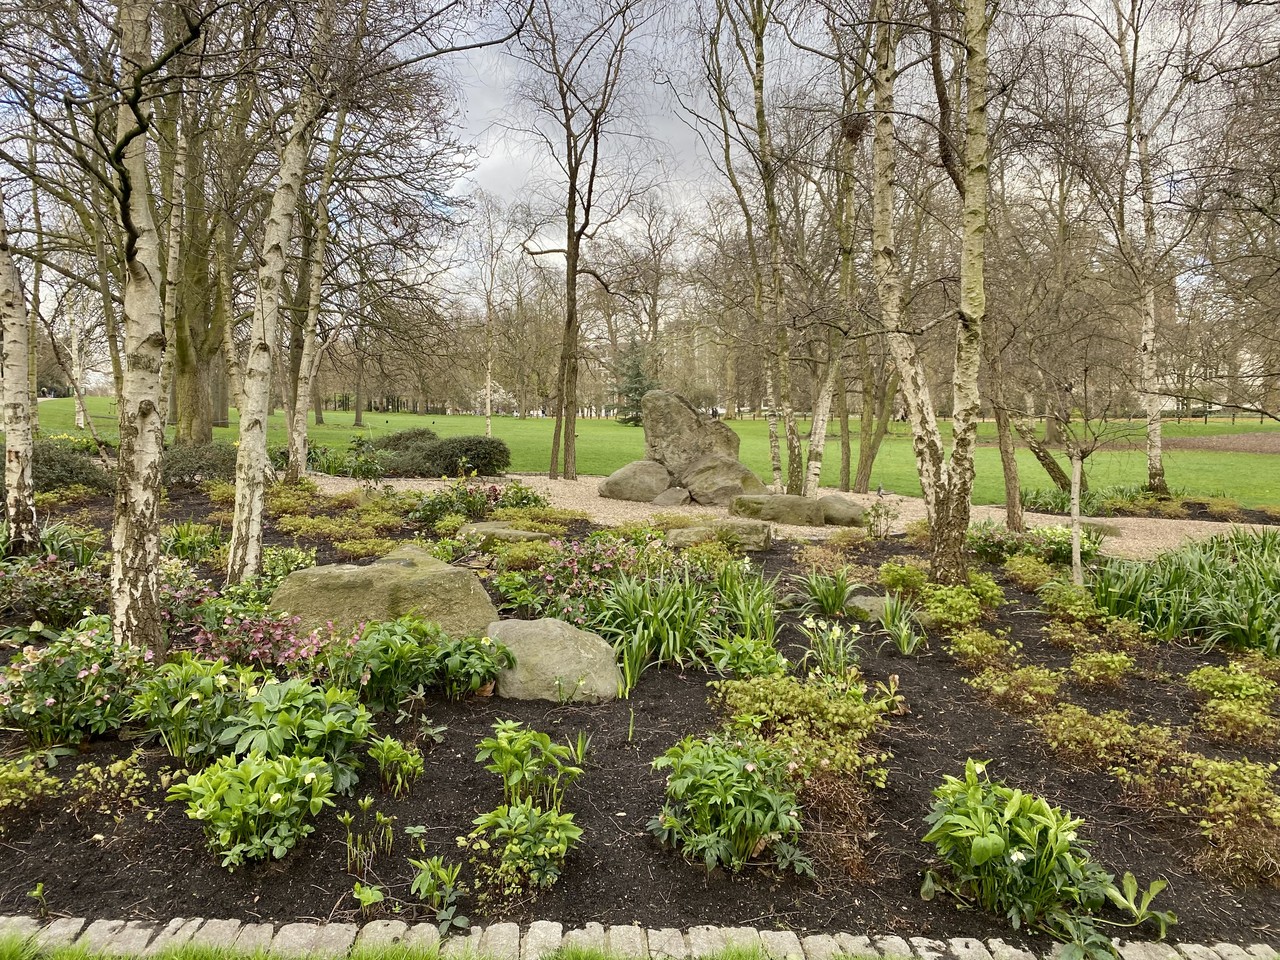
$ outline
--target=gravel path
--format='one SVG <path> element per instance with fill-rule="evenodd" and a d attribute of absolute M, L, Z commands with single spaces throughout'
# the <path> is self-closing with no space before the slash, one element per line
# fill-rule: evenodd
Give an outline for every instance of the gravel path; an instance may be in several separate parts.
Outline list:
<path fill-rule="evenodd" d="M 648 504 L 602 498 L 597 493 L 600 477 L 581 477 L 576 481 L 552 480 L 540 475 L 518 475 L 520 480 L 548 497 L 553 506 L 586 512 L 595 522 L 608 526 L 643 520 L 657 513 L 718 517 L 727 516 L 727 508 L 696 505 L 680 507 L 658 507 Z M 1118 517 L 1089 521 L 1108 534 L 1101 551 L 1108 555 L 1132 558 L 1148 558 L 1192 540 L 1204 539 L 1230 529 L 1230 524 L 1207 521 Z M 881 499 L 874 494 L 845 494 L 866 508 L 879 501 L 899 511 L 892 532 L 901 532 L 907 524 L 925 516 L 923 499 L 890 494 Z M 775 534 L 780 538 L 810 540 L 823 539 L 836 529 L 775 525 Z M 340 493 L 355 488 L 356 482 L 347 478 L 310 475 L 323 493 Z M 414 490 L 426 492 L 441 489 L 445 483 L 433 480 L 393 480 L 386 482 L 396 490 Z M 991 519 L 1002 522 L 1005 514 L 1002 506 L 973 506 L 972 520 Z M 1064 524 L 1065 518 L 1050 514 L 1024 513 L 1028 526 L 1047 526 Z M 822 493 L 836 493 L 834 489 L 823 488 Z"/>

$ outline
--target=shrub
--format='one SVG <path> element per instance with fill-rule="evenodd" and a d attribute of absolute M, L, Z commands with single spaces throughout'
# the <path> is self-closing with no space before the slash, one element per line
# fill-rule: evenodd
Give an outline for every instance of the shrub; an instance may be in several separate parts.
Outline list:
<path fill-rule="evenodd" d="M 161 548 L 166 555 L 199 563 L 204 561 L 214 553 L 225 542 L 221 532 L 210 525 L 188 521 L 168 526 L 161 534 Z"/>
<path fill-rule="evenodd" d="M 1270 712 L 1264 703 L 1255 700 L 1211 699 L 1201 708 L 1198 718 L 1198 725 L 1210 736 L 1221 741 L 1255 743 L 1264 744 L 1272 740 L 1280 729 L 1280 723 Z"/>
<path fill-rule="evenodd" d="M 946 586 L 930 585 L 924 592 L 924 611 L 928 624 L 937 629 L 948 630 L 964 627 L 974 623 L 981 619 L 984 606 L 971 588 L 959 585 Z"/>
<path fill-rule="evenodd" d="M 1232 663 L 1225 667 L 1211 666 L 1200 667 L 1188 674 L 1186 678 L 1187 685 L 1193 690 L 1214 699 L 1224 699 L 1258 701 L 1265 705 L 1274 699 L 1280 687 L 1280 683 L 1253 672 L 1237 663 Z"/>
<path fill-rule="evenodd" d="M 1004 636 L 997 635 L 981 629 L 972 627 L 957 631 L 944 639 L 944 646 L 950 654 L 970 669 L 978 669 L 987 667 L 1006 659 L 1010 659 L 1016 655 L 1016 645 L 1012 643 Z"/>
<path fill-rule="evenodd" d="M 313 757 L 283 756 L 269 758 L 257 752 L 242 758 L 224 757 L 209 768 L 170 788 L 167 799 L 186 802 L 188 816 L 203 823 L 208 847 L 223 858 L 222 865 L 232 870 L 248 861 L 282 857 L 315 829 L 306 819 L 317 816 L 325 806 L 332 806 L 333 780 L 328 763 Z"/>
<path fill-rule="evenodd" d="M 473 820 L 475 829 L 459 842 L 470 851 L 480 884 L 486 888 L 489 897 L 499 900 L 520 898 L 553 885 L 561 874 L 567 856 L 581 838 L 582 828 L 575 824 L 573 814 L 543 809 L 528 800 L 502 806 Z"/>
<path fill-rule="evenodd" d="M 463 477 L 474 474 L 490 477 L 500 476 L 510 466 L 510 452 L 506 443 L 498 438 L 479 436 L 460 436 L 441 439 L 422 449 L 421 466 L 426 472 L 416 475 L 432 477 Z"/>
<path fill-rule="evenodd" d="M 65 629 L 89 614 L 106 611 L 109 600 L 110 585 L 108 570 L 102 562 L 81 565 L 54 555 L 45 555 L 0 562 L 0 615 L 8 622 L 31 623 L 38 620 L 44 627 L 55 630 Z"/>
<path fill-rule="evenodd" d="M 403 451 L 435 442 L 439 439 L 436 432 L 427 427 L 414 427 L 381 435 L 372 440 L 371 445 L 374 449 L 390 451 Z"/>
<path fill-rule="evenodd" d="M 1125 675 L 1134 668 L 1134 660 L 1129 654 L 1100 651 L 1078 653 L 1072 660 L 1071 671 L 1078 681 L 1089 686 L 1119 686 Z"/>
<path fill-rule="evenodd" d="M 571 521 L 588 520 L 589 515 L 581 511 L 545 506 L 537 507 L 510 507 L 496 506 L 489 515 L 492 520 L 508 522 L 517 529 L 561 535 L 567 532 L 567 523 Z"/>
<path fill-rule="evenodd" d="M 310 662 L 329 640 L 318 631 L 301 632 L 301 617 L 256 611 L 252 608 L 236 607 L 216 601 L 205 604 L 206 623 L 194 635 L 194 646 L 201 655 L 214 659 L 222 659 L 234 664 L 255 666 L 266 671 Z"/>
<path fill-rule="evenodd" d="M 411 519 L 431 529 L 445 516 L 456 515 L 472 520 L 482 519 L 497 504 L 502 492 L 498 486 L 491 484 L 480 484 L 458 479 L 447 484 L 444 489 L 426 495 L 416 507 L 408 513 Z"/>
<path fill-rule="evenodd" d="M 112 636 L 108 617 L 89 617 L 42 648 L 27 646 L 0 676 L 0 715 L 26 734 L 33 748 L 42 748 L 61 743 L 78 743 L 87 735 L 100 735 L 121 725 L 129 706 L 131 690 L 149 654 L 127 643 L 117 643 Z"/>
<path fill-rule="evenodd" d="M 529 571 L 539 569 L 556 555 L 556 548 L 549 543 L 542 541 L 524 541 L 510 542 L 494 541 L 488 548 L 495 557 L 498 569 L 506 571 Z"/>
<path fill-rule="evenodd" d="M 1004 525 L 987 520 L 971 526 L 966 536 L 966 545 L 983 560 L 990 563 L 998 563 L 1012 556 L 1034 557 L 1051 564 L 1069 565 L 1072 558 L 1071 527 L 1061 525 L 1033 527 L 1020 533 L 1008 530 Z M 1082 560 L 1087 563 L 1096 559 L 1104 536 L 1096 528 L 1087 526 L 1082 529 L 1081 548 Z"/>
<path fill-rule="evenodd" d="M 222 441 L 204 444 L 184 444 L 171 446 L 164 451 L 161 458 L 161 479 L 165 487 L 194 488 L 202 482 L 233 482 L 236 476 L 237 446 Z"/>
<path fill-rule="evenodd" d="M 788 782 L 789 752 L 749 736 L 737 738 L 715 735 L 704 739 L 688 737 L 654 761 L 654 768 L 668 771 L 663 809 L 649 822 L 649 829 L 665 844 L 676 848 L 687 857 L 702 860 L 709 869 L 722 865 L 735 872 L 764 856 L 779 869 L 812 875 L 812 864 L 796 845 L 802 828 L 796 795 Z"/>
<path fill-rule="evenodd" d="M 864 585 L 852 579 L 847 570 L 842 569 L 829 574 L 821 573 L 815 570 L 804 576 L 801 582 L 802 592 L 791 599 L 801 611 L 823 617 L 843 618 L 855 601 L 855 597 Z"/>
<path fill-rule="evenodd" d="M 1079 834 L 1084 822 L 1039 797 L 988 780 L 983 763 L 967 760 L 964 780 L 948 775 L 934 793 L 935 803 L 926 821 L 931 828 L 924 837 L 946 864 L 956 894 L 995 915 L 1007 917 L 1015 929 L 1024 926 L 1043 931 L 1078 948 L 1077 955 L 1105 958 L 1114 956 L 1110 938 L 1101 932 L 1096 914 L 1108 901 L 1130 914 L 1133 927 L 1150 920 L 1158 926 L 1161 936 L 1176 917 L 1149 909 L 1150 902 L 1167 884 L 1154 881 L 1139 902 L 1137 883 L 1131 874 L 1125 874 L 1122 891 L 1113 885 L 1113 877 L 1093 861 Z M 929 873 L 922 894 L 931 899 L 936 888 L 936 876 Z"/>
<path fill-rule="evenodd" d="M 101 465 L 100 461 L 92 455 L 93 446 L 67 439 L 36 437 L 33 444 L 32 457 L 32 482 L 35 493 L 49 493 L 70 487 L 83 487 L 99 493 L 109 493 L 115 488 L 115 476 Z M 3 478 L 0 478 L 0 496 L 4 493 Z M 4 445 L 0 442 L 0 461 L 4 455 Z"/>
<path fill-rule="evenodd" d="M 338 540 L 333 543 L 334 550 L 339 556 L 348 559 L 364 559 L 385 556 L 394 550 L 398 542 L 390 538 L 370 537 L 368 538 L 353 538 Z"/>
<path fill-rule="evenodd" d="M 432 531 L 442 537 L 454 537 L 461 528 L 471 522 L 470 518 L 463 514 L 457 513 L 450 513 L 443 516 L 432 525 Z"/>
<path fill-rule="evenodd" d="M 1045 610 L 1056 619 L 1083 624 L 1099 623 L 1102 619 L 1102 613 L 1088 589 L 1063 580 L 1054 580 L 1046 584 L 1037 592 Z"/>
<path fill-rule="evenodd" d="M 1003 590 L 990 575 L 978 571 L 970 570 L 967 575 L 968 589 L 984 608 L 993 609 L 1005 604 L 1006 600 Z"/>
<path fill-rule="evenodd" d="M 497 774 L 503 783 L 504 798 L 509 805 L 528 800 L 547 810 L 559 810 L 566 790 L 583 774 L 583 769 L 572 762 L 576 759 L 570 747 L 554 743 L 547 734 L 526 728 L 521 722 L 508 720 L 494 723 L 492 736 L 480 741 L 476 761 L 484 764 L 487 771 Z"/>
<path fill-rule="evenodd" d="M 391 737 L 386 737 L 371 743 L 368 756 L 377 764 L 382 790 L 398 798 L 407 795 L 414 780 L 422 776 L 426 764 L 416 745 L 407 745 Z"/>
<path fill-rule="evenodd" d="M 499 508 L 544 508 L 550 506 L 548 498 L 538 492 L 531 487 L 516 478 L 508 482 L 502 487 L 494 505 Z"/>

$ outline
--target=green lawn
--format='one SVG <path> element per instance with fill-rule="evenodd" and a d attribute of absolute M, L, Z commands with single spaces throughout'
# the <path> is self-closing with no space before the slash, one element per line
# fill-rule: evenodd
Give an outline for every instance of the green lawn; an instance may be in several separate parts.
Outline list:
<path fill-rule="evenodd" d="M 1172 449 L 1164 455 L 1170 485 L 1200 494 L 1226 494 L 1247 506 L 1280 505 L 1280 455 Z M 643 431 L 638 427 L 625 427 L 611 420 L 580 420 L 578 424 L 578 472 L 604 476 L 623 464 L 643 456 Z M 548 420 L 523 420 L 501 417 L 494 419 L 494 433 L 510 445 L 513 472 L 541 472 L 548 468 L 552 423 Z M 898 494 L 920 494 L 907 425 L 897 423 L 883 444 L 872 478 L 872 488 L 879 484 Z M 483 433 L 483 417 L 368 413 L 361 434 L 371 437 L 413 426 L 429 426 L 442 436 Z M 1140 449 L 1098 453 L 1090 462 L 1088 474 L 1093 484 L 1140 483 L 1145 479 L 1145 458 Z M 742 438 L 741 460 L 767 480 L 769 473 L 769 453 L 766 421 L 730 421 Z M 978 448 L 974 503 L 1003 503 L 1003 485 L 998 452 L 993 445 Z M 1234 425 L 1229 421 L 1166 423 L 1165 436 L 1198 436 L 1280 429 L 1280 425 L 1240 419 Z M 326 413 L 326 425 L 312 428 L 311 443 L 343 448 L 355 432 L 352 413 Z M 46 434 L 73 433 L 74 402 L 60 399 L 40 403 L 41 431 Z M 114 403 L 105 398 L 90 398 L 90 409 L 101 434 L 115 437 Z M 1048 479 L 1028 451 L 1018 450 L 1024 487 L 1048 486 Z M 838 476 L 839 456 L 838 443 L 829 444 L 823 482 L 834 484 Z M 283 415 L 275 414 L 269 424 L 269 441 L 283 446 L 285 440 Z M 979 436 L 994 443 L 995 424 L 983 423 Z M 234 410 L 232 427 L 214 431 L 220 439 L 235 439 Z"/>

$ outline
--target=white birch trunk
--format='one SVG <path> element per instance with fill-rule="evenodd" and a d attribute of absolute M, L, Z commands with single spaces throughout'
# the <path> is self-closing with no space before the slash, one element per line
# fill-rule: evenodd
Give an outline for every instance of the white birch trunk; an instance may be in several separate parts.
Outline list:
<path fill-rule="evenodd" d="M 144 98 L 135 102 L 123 101 L 118 110 L 116 171 L 120 181 L 120 217 L 125 236 L 123 303 L 124 350 L 121 391 L 117 399 L 119 418 L 118 482 L 112 540 L 112 623 L 115 637 L 164 653 L 165 638 L 159 609 L 156 573 L 160 559 L 159 508 L 162 493 L 160 467 L 164 438 L 166 397 L 161 383 L 167 349 L 161 289 L 160 244 L 152 212 L 151 185 L 146 153 L 150 120 Z M 119 7 L 120 49 L 123 96 L 129 99 L 151 59 L 150 5 L 144 0 L 121 0 Z"/>
<path fill-rule="evenodd" d="M 260 568 L 263 531 L 263 509 L 270 466 L 266 437 L 274 352 L 278 335 L 281 292 L 298 197 L 310 150 L 311 132 L 322 104 L 317 92 L 309 85 L 302 93 L 287 141 L 281 152 L 279 179 L 269 209 L 259 267 L 248 354 L 244 368 L 244 383 L 240 409 L 235 508 L 228 554 L 227 581 L 234 584 L 256 575 Z"/>
<path fill-rule="evenodd" d="M 312 248 L 313 257 L 310 267 L 307 312 L 302 333 L 303 345 L 290 423 L 288 442 L 289 461 L 286 479 L 293 483 L 306 473 L 308 452 L 307 418 L 311 403 L 312 383 L 321 359 L 317 340 L 318 334 L 329 227 L 328 197 L 332 186 L 345 125 L 346 109 L 342 107 L 337 114 L 318 193 L 316 212 L 316 234 Z M 286 389 L 282 393 L 288 399 L 290 391 Z"/>
<path fill-rule="evenodd" d="M 842 367 L 840 355 L 843 337 L 833 339 L 833 346 L 826 373 L 814 411 L 811 425 L 806 476 L 802 494 L 807 497 L 816 497 L 819 491 L 830 413 L 837 383 L 842 381 Z"/>
<path fill-rule="evenodd" d="M 1071 485 L 1070 508 L 1072 548 L 1072 582 L 1079 586 L 1084 584 L 1081 539 L 1082 534 L 1081 521 L 1081 490 L 1083 471 L 1083 457 L 1074 444 L 1070 452 L 1071 466 Z"/>
<path fill-rule="evenodd" d="M 4 197 L 0 191 L 0 312 L 3 389 L 3 420 L 5 435 L 5 516 L 8 524 L 9 542 L 8 548 L 11 553 L 28 553 L 36 547 L 39 537 L 35 514 L 32 475 L 33 434 L 28 374 L 30 322 L 21 281 L 8 240 L 4 212 Z"/>

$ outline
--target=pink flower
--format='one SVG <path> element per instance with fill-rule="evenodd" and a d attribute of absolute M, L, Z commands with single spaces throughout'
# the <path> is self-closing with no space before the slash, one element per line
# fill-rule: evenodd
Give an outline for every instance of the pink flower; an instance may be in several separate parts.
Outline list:
<path fill-rule="evenodd" d="M 53 706 L 56 702 L 55 698 L 50 697 L 45 700 L 45 706 Z"/>

